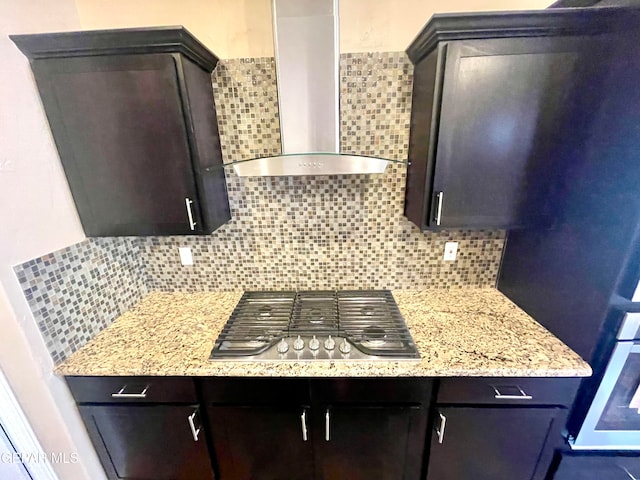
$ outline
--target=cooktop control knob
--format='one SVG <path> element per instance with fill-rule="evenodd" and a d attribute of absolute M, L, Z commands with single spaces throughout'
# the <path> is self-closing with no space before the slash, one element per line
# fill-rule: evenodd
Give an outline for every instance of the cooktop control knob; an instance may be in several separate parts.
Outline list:
<path fill-rule="evenodd" d="M 316 337 L 315 334 L 312 339 L 309 342 L 309 348 L 312 350 L 318 350 L 320 346 L 320 342 Z"/>
<path fill-rule="evenodd" d="M 282 354 L 286 353 L 288 351 L 289 347 L 288 343 L 286 342 L 284 338 L 278 343 L 277 347 L 277 351 Z"/>
<path fill-rule="evenodd" d="M 333 350 L 335 347 L 335 340 L 329 334 L 329 336 L 324 342 L 324 346 L 326 350 Z"/>
<path fill-rule="evenodd" d="M 298 334 L 298 337 L 294 340 L 293 344 L 293 348 L 296 350 L 302 350 L 304 347 L 304 341 Z"/>
<path fill-rule="evenodd" d="M 347 342 L 346 338 L 341 344 L 340 343 L 339 350 L 344 354 L 348 354 L 351 350 L 351 344 Z"/>

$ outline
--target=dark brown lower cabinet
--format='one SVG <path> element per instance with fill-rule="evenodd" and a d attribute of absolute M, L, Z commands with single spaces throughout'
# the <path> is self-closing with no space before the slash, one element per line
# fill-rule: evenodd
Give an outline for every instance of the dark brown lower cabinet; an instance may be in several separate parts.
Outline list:
<path fill-rule="evenodd" d="M 204 433 L 201 429 L 198 409 L 198 405 L 79 405 L 79 409 L 89 434 L 107 475 L 111 479 L 152 480 L 214 480 Z"/>
<path fill-rule="evenodd" d="M 426 416 L 421 405 L 384 406 L 329 405 L 314 411 L 314 441 L 316 465 L 316 479 L 329 480 L 344 478 L 351 480 L 402 480 L 419 479 L 421 473 L 426 422 Z"/>
<path fill-rule="evenodd" d="M 566 416 L 566 410 L 561 408 L 477 407 L 459 407 L 438 407 L 436 411 L 435 426 L 432 437 L 427 480 L 458 480 L 463 479 L 486 480 L 540 480 L 545 478 L 553 447 L 547 439 L 560 438 L 560 431 L 563 427 Z"/>
<path fill-rule="evenodd" d="M 211 378 L 195 379 L 183 377 L 66 377 L 98 456 L 110 480 L 214 480 L 246 480 L 545 480 L 555 452 L 561 445 L 567 410 L 580 379 L 545 378 L 453 378 L 437 380 L 436 406 L 432 407 L 434 380 L 425 378 L 346 378 L 324 379 L 283 378 Z M 558 480 L 571 480 L 564 463 L 560 463 Z M 427 425 L 431 416 L 434 429 L 428 450 Z"/>
<path fill-rule="evenodd" d="M 387 378 L 363 379 L 274 379 L 213 378 L 201 380 L 202 402 L 207 405 L 208 427 L 220 480 L 421 480 L 422 472 L 432 379 Z"/>
<path fill-rule="evenodd" d="M 210 406 L 207 411 L 211 426 L 211 435 L 214 443 L 220 478 L 226 480 L 311 480 L 313 476 L 313 456 L 309 425 L 309 408 L 304 406 L 279 407 L 278 406 Z"/>
<path fill-rule="evenodd" d="M 320 407 L 299 406 L 293 407 L 252 406 L 210 406 L 207 411 L 221 480 L 333 480 L 343 478 L 351 480 L 419 480 L 424 452 L 424 434 L 426 415 L 421 406 L 359 406 L 343 405 Z"/>

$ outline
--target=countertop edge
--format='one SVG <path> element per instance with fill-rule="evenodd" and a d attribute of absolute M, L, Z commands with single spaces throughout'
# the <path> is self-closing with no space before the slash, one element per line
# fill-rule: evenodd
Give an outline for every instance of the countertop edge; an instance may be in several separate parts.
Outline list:
<path fill-rule="evenodd" d="M 391 290 L 422 355 L 422 361 L 339 362 L 207 361 L 212 343 L 241 296 L 241 292 L 209 292 L 183 293 L 151 292 L 74 354 L 53 368 L 55 376 L 100 376 L 298 378 L 382 378 L 397 377 L 438 378 L 489 377 L 589 377 L 592 373 L 591 367 L 579 356 L 495 288 L 468 288 L 461 289 L 425 290 Z"/>

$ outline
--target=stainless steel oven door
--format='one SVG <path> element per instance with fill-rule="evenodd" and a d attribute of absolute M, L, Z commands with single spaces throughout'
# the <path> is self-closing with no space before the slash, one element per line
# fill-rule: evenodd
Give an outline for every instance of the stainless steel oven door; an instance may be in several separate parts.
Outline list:
<path fill-rule="evenodd" d="M 603 378 L 580 431 L 571 445 L 573 449 L 626 450 L 640 450 L 640 341 L 625 341 L 617 343 Z"/>

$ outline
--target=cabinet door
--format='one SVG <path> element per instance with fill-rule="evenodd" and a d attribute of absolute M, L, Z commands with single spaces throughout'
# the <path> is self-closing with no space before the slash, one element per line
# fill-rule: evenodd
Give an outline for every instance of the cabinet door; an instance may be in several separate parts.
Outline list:
<path fill-rule="evenodd" d="M 214 479 L 211 464 L 203 432 L 197 432 L 200 427 L 200 420 L 197 406 L 131 405 L 102 405 L 98 406 L 78 406 L 92 441 L 108 477 L 113 480 L 118 479 L 190 480 L 195 479 Z M 194 430 L 190 425 L 190 417 Z"/>
<path fill-rule="evenodd" d="M 179 92 L 175 61 L 170 55 L 124 55 L 120 56 L 98 56 L 33 60 L 32 66 L 51 128 L 86 236 L 154 235 L 200 233 L 201 221 L 182 102 Z M 196 226 L 192 228 L 188 211 L 189 206 Z"/>
<path fill-rule="evenodd" d="M 203 200 L 200 205 L 200 216 L 203 220 L 205 233 L 211 232 L 227 222 L 231 217 L 226 186 L 226 180 L 223 166 L 222 153 L 212 86 L 211 73 L 203 69 L 183 56 L 175 55 L 180 79 L 184 79 L 183 97 L 188 99 L 186 120 L 189 130 L 193 132 L 190 145 L 193 158 L 193 165 L 197 188 Z"/>
<path fill-rule="evenodd" d="M 427 224 L 432 227 L 506 228 L 524 224 L 537 206 L 528 203 L 529 188 L 544 188 L 544 182 L 537 182 L 547 174 L 543 165 L 550 160 L 562 136 L 563 116 L 571 95 L 571 85 L 579 60 L 579 39 L 553 38 L 515 38 L 451 42 L 447 47 L 435 164 L 432 182 L 430 215 Z M 530 171 L 534 160 L 542 160 L 534 163 L 543 166 L 537 171 Z"/>
<path fill-rule="evenodd" d="M 552 408 L 470 408 L 453 407 L 437 409 L 429 457 L 427 480 L 458 480 L 463 479 L 486 480 L 531 480 L 544 478 L 551 459 L 545 449 L 549 437 L 559 435 L 557 418 L 560 409 Z"/>
<path fill-rule="evenodd" d="M 313 476 L 313 458 L 308 408 L 302 407 L 249 406 L 243 407 L 209 406 L 208 411 L 211 433 L 220 476 L 223 480 L 311 480 Z"/>
<path fill-rule="evenodd" d="M 317 479 L 332 480 L 343 478 L 351 480 L 419 480 L 425 444 L 425 421 L 422 408 L 418 406 L 366 406 L 334 405 L 315 411 L 314 438 Z"/>

